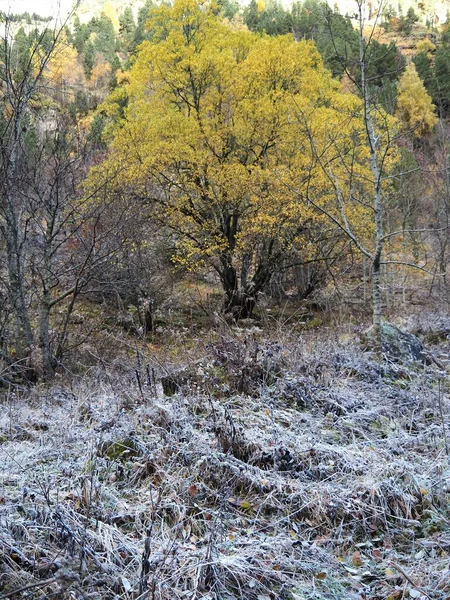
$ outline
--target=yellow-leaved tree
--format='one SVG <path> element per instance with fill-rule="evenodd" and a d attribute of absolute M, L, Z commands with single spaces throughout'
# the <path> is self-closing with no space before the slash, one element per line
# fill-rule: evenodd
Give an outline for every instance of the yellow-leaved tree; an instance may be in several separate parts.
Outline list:
<path fill-rule="evenodd" d="M 417 72 L 414 63 L 410 63 L 405 70 L 399 82 L 398 90 L 397 111 L 398 115 L 406 124 L 416 137 L 421 137 L 431 131 L 438 121 L 436 114 L 436 109 L 431 98 Z"/>
<path fill-rule="evenodd" d="M 115 94 L 118 104 L 111 100 L 108 109 L 116 118 L 107 159 L 90 173 L 91 182 L 97 186 L 113 172 L 117 175 L 109 184 L 112 194 L 117 186 L 151 209 L 152 216 L 173 231 L 177 249 L 176 259 L 192 269 L 211 265 L 218 273 L 226 297 L 225 308 L 237 318 L 250 316 L 259 293 L 269 281 L 284 252 L 298 250 L 302 260 L 307 262 L 312 256 L 310 232 L 329 220 L 308 201 L 312 194 L 319 203 L 331 202 L 334 196 L 316 153 L 336 163 L 335 175 L 344 190 L 348 185 L 347 165 L 336 160 L 348 145 L 355 128 L 363 129 L 363 120 L 352 117 L 361 100 L 345 92 L 323 66 L 319 53 L 310 41 L 295 42 L 289 35 L 272 38 L 233 28 L 219 17 L 209 3 L 192 0 L 176 0 L 172 7 L 162 6 L 151 12 L 152 41 L 143 42 L 133 67 L 124 77 L 125 87 Z M 349 206 L 349 213 L 364 233 L 367 229 L 367 207 Z M 335 132 L 333 148 L 328 143 L 330 130 Z M 310 136 L 316 145 L 311 149 Z"/>
<path fill-rule="evenodd" d="M 63 101 L 68 102 L 72 100 L 76 91 L 81 89 L 85 84 L 85 77 L 82 66 L 78 60 L 78 53 L 68 42 L 66 33 L 64 30 L 58 39 L 52 54 L 47 63 L 44 75 L 54 96 L 58 97 Z"/>

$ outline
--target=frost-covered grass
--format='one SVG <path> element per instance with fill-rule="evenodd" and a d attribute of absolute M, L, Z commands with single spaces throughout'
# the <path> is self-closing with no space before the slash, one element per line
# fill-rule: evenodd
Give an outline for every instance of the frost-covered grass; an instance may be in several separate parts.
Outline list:
<path fill-rule="evenodd" d="M 190 344 L 182 366 L 191 366 L 191 377 L 173 397 L 163 396 L 160 386 L 146 385 L 147 374 L 154 369 L 156 380 L 175 368 L 160 357 L 141 355 L 141 391 L 137 384 L 135 363 L 117 370 L 103 366 L 82 379 L 4 396 L 0 424 L 0 598 L 161 599 L 260 600 L 445 598 L 450 595 L 450 471 L 446 447 L 450 409 L 448 375 L 433 366 L 391 364 L 362 354 L 353 335 L 312 331 L 302 336 L 278 329 L 269 340 L 260 330 L 229 332 L 207 343 Z M 445 362 L 449 341 L 441 336 L 435 350 Z"/>

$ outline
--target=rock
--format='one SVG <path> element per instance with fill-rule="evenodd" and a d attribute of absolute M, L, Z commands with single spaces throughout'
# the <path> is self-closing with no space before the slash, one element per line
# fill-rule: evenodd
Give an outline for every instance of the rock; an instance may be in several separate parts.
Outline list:
<path fill-rule="evenodd" d="M 108 442 L 104 441 L 97 447 L 97 455 L 99 456 L 108 458 L 109 460 L 123 462 L 135 458 L 141 454 L 141 451 L 137 443 L 132 437 Z"/>
<path fill-rule="evenodd" d="M 386 322 L 381 325 L 382 347 L 382 351 L 391 358 L 399 360 L 411 360 L 423 362 L 428 362 L 429 360 L 423 344 L 416 336 L 411 333 L 403 331 L 391 323 Z M 373 326 L 366 333 L 363 339 L 365 349 L 369 349 L 374 346 L 373 331 Z"/>

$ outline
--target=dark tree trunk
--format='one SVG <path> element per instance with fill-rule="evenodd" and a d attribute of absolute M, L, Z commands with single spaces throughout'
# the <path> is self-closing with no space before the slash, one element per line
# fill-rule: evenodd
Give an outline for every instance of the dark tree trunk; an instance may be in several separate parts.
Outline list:
<path fill-rule="evenodd" d="M 239 278 L 236 268 L 232 264 L 228 257 L 223 257 L 221 262 L 223 267 L 219 272 L 225 294 L 224 312 L 230 314 L 234 320 L 238 320 L 252 317 L 260 293 L 264 287 L 269 283 L 272 273 L 267 265 L 260 265 L 256 270 L 252 278 L 248 278 L 247 274 L 248 266 L 244 264 L 246 274 L 244 280 L 246 284 L 242 285 L 243 277 Z M 238 284 L 241 278 L 241 285 Z"/>
<path fill-rule="evenodd" d="M 248 285 L 247 288 L 240 288 L 234 291 L 227 295 L 225 306 L 225 312 L 232 315 L 233 319 L 235 320 L 251 318 L 257 302 L 257 293 L 248 288 Z"/>

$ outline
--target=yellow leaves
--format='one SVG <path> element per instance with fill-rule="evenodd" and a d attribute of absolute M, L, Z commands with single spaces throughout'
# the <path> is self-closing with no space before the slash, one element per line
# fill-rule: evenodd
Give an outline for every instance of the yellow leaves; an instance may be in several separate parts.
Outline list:
<path fill-rule="evenodd" d="M 430 57 L 432 52 L 436 49 L 436 47 L 431 40 L 427 37 L 426 38 L 419 40 L 416 45 L 416 49 L 417 53 L 421 53 L 426 52 Z"/>
<path fill-rule="evenodd" d="M 81 86 L 84 82 L 84 73 L 82 68 L 77 59 L 78 54 L 75 48 L 68 43 L 66 34 L 62 33 L 58 40 L 55 49 L 52 53 L 50 59 L 47 64 L 47 68 L 45 74 L 46 78 L 51 82 L 52 87 L 58 90 L 62 90 L 69 87 L 73 87 L 77 85 Z"/>
<path fill-rule="evenodd" d="M 420 78 L 413 63 L 411 63 L 406 69 L 399 82 L 398 91 L 397 111 L 399 116 L 412 131 L 416 137 L 421 137 L 432 130 L 438 121 L 433 103 L 431 98 L 428 94 L 423 83 Z"/>
<path fill-rule="evenodd" d="M 89 82 L 91 89 L 104 89 L 108 84 L 110 80 L 112 72 L 112 68 L 109 62 L 108 62 L 100 55 L 99 55 L 95 65 L 94 64 Z"/>
<path fill-rule="evenodd" d="M 111 0 L 106 0 L 103 5 L 102 13 L 111 20 L 111 21 L 116 32 L 119 30 L 119 20 L 116 8 Z"/>
<path fill-rule="evenodd" d="M 341 220 L 342 215 L 336 203 L 336 187 L 346 201 L 345 216 L 365 233 L 369 230 L 364 193 L 370 181 L 367 146 L 362 141 L 364 134 L 360 99 L 344 91 L 324 67 L 314 44 L 306 41 L 295 43 L 290 36 L 267 37 L 229 26 L 215 16 L 208 3 L 195 0 L 176 0 L 173 6 L 163 5 L 152 10 L 153 39 L 143 43 L 130 72 L 119 75 L 123 84 L 104 105 L 104 110 L 113 120 L 110 156 L 91 178 L 112 172 L 120 173 L 117 184 L 130 186 L 141 198 L 156 190 L 155 212 L 177 235 L 178 261 L 188 268 L 199 268 L 222 253 L 232 254 L 232 260 L 252 253 L 272 239 L 279 249 L 291 250 L 299 246 L 306 257 L 314 254 L 304 239 L 304 229 L 322 223 L 324 218 L 316 208 L 319 204 Z M 92 82 L 105 76 L 104 64 L 93 70 Z M 353 201 L 356 191 L 363 200 L 359 203 Z"/>

